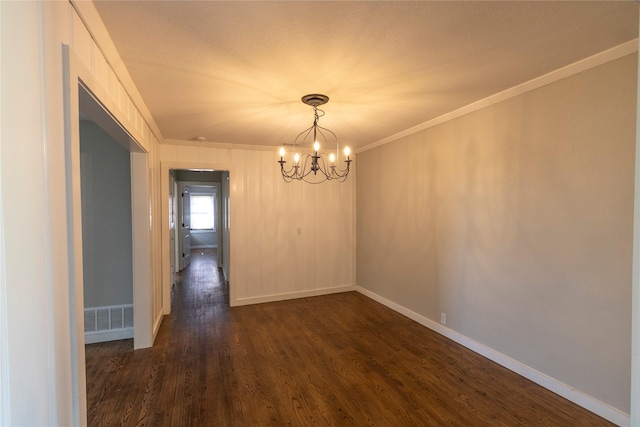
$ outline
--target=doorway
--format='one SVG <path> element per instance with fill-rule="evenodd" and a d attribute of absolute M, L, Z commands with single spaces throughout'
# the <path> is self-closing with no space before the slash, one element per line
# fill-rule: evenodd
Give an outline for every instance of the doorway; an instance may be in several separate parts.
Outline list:
<path fill-rule="evenodd" d="M 180 425 L 218 425 L 233 422 L 233 418 L 219 419 L 218 413 L 231 407 L 227 398 L 231 391 L 224 380 L 234 373 L 229 358 L 224 356 L 226 346 L 219 344 L 228 339 L 228 320 L 230 313 L 228 288 L 217 265 L 215 249 L 199 249 L 192 252 L 191 265 L 177 275 L 179 283 L 174 292 L 174 304 L 171 322 L 162 322 L 159 333 L 163 336 L 154 346 L 154 351 L 144 351 L 131 358 L 130 346 L 125 345 L 126 341 L 115 341 L 88 346 L 87 378 L 91 381 L 87 387 L 88 405 L 88 425 L 118 425 L 134 423 L 141 425 L 152 425 L 177 419 Z M 105 373 L 104 364 L 118 367 Z"/>
<path fill-rule="evenodd" d="M 161 166 L 161 188 L 163 211 L 163 230 L 162 237 L 163 259 L 163 301 L 170 302 L 179 271 L 185 268 L 188 264 L 184 259 L 191 257 L 191 247 L 203 249 L 216 249 L 217 267 L 221 269 L 226 286 L 230 284 L 231 272 L 231 258 L 230 229 L 231 219 L 229 206 L 231 173 L 229 165 L 162 161 Z M 184 199 L 199 193 L 215 195 L 215 226 L 210 230 L 191 230 L 191 220 L 185 220 L 185 206 Z M 171 302 L 164 305 L 165 315 L 171 313 Z M 185 234 L 190 237 L 185 240 Z"/>
<path fill-rule="evenodd" d="M 68 301 L 69 319 L 69 335 L 71 382 L 71 392 L 73 397 L 73 425 L 84 425 L 86 421 L 86 365 L 85 361 L 83 265 L 82 208 L 80 152 L 80 116 L 84 115 L 97 124 L 130 152 L 131 227 L 133 303 L 135 317 L 133 336 L 135 349 L 149 347 L 153 344 L 152 316 L 151 259 L 151 236 L 149 212 L 149 177 L 148 154 L 114 117 L 100 99 L 107 100 L 108 105 L 115 107 L 81 62 L 67 46 L 63 46 L 64 62 L 64 116 L 66 160 L 66 193 L 68 233 L 69 287 Z"/>
<path fill-rule="evenodd" d="M 216 249 L 217 255 L 217 266 L 221 269 L 227 256 L 223 249 L 223 219 L 221 206 L 223 197 L 222 182 L 227 173 L 223 171 L 208 171 L 170 170 L 170 184 L 171 194 L 175 194 L 175 207 L 171 204 L 176 216 L 175 220 L 170 222 L 170 227 L 175 248 L 171 250 L 172 258 L 172 266 L 177 266 L 175 272 L 182 271 L 190 264 L 190 249 Z"/>
<path fill-rule="evenodd" d="M 131 182 L 131 165 L 129 149 L 124 147 L 85 114 L 81 114 L 80 127 L 80 149 L 82 228 L 84 330 L 85 344 L 122 339 L 133 338 L 134 324 L 133 289 Z"/>
<path fill-rule="evenodd" d="M 171 253 L 175 258 L 174 264 L 178 266 L 176 273 L 189 267 L 192 249 L 215 249 L 218 269 L 228 264 L 228 255 L 225 251 L 223 243 L 229 236 L 224 231 L 223 224 L 228 221 L 221 207 L 228 204 L 228 191 L 223 191 L 222 183 L 228 175 L 227 171 L 180 170 L 170 170 L 170 181 L 175 181 L 173 185 L 176 189 L 174 192 L 177 203 L 175 227 L 171 231 L 174 235 L 175 247 Z"/>
<path fill-rule="evenodd" d="M 136 140 L 119 124 L 85 84 L 81 82 L 77 85 L 78 132 L 71 142 L 72 161 L 69 171 L 73 189 L 72 197 L 73 217 L 79 219 L 73 221 L 74 247 L 78 249 L 74 251 L 75 301 L 75 310 L 78 322 L 77 326 L 78 344 L 84 344 L 84 278 L 82 249 L 85 242 L 82 232 L 82 200 L 82 176 L 79 127 L 80 117 L 88 118 L 98 126 L 129 153 L 130 173 L 130 193 L 131 259 L 133 320 L 132 324 L 133 328 L 134 348 L 147 348 L 153 344 L 151 293 L 150 221 L 148 211 L 149 190 L 148 171 L 148 155 Z"/>

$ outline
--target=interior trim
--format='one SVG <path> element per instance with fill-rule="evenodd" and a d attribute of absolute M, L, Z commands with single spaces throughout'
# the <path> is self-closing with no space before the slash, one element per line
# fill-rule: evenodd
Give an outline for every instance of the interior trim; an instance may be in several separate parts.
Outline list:
<path fill-rule="evenodd" d="M 498 103 L 550 84 L 579 73 L 634 53 L 638 51 L 638 38 L 627 42 L 573 63 L 533 79 L 447 113 L 395 134 L 354 150 L 356 154 L 367 151 L 435 126 Z"/>
<path fill-rule="evenodd" d="M 504 367 L 522 376 L 580 406 L 620 426 L 630 426 L 630 420 L 629 415 L 603 402 L 522 363 L 487 346 L 455 331 L 433 321 L 411 310 L 360 286 L 355 286 L 356 291 L 415 321 L 420 324 L 438 333 Z"/>
<path fill-rule="evenodd" d="M 324 288 L 309 290 L 275 294 L 256 297 L 244 298 L 237 298 L 232 306 L 239 306 L 257 304 L 271 302 L 276 302 L 295 299 L 319 296 L 353 291 L 357 289 L 351 285 L 344 285 L 342 286 L 328 287 Z"/>

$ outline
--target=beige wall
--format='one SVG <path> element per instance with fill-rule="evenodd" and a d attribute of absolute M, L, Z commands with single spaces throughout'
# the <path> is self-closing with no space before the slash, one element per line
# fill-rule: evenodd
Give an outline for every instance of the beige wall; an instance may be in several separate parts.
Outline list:
<path fill-rule="evenodd" d="M 439 323 L 441 312 L 447 314 L 447 327 L 622 411 L 630 412 L 632 234 L 637 60 L 633 54 L 358 155 L 357 193 L 357 285 Z"/>

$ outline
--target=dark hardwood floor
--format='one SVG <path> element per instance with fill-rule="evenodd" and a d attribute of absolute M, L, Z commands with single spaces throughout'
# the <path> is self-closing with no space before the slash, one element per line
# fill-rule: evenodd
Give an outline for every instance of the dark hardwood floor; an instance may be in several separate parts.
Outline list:
<path fill-rule="evenodd" d="M 385 426 L 606 426 L 611 424 L 554 394 L 373 301 L 355 292 L 233 308 L 228 308 L 228 291 L 216 267 L 215 254 L 211 251 L 193 251 L 191 265 L 183 274 L 174 294 L 173 313 L 164 319 L 153 348 L 133 351 L 132 340 L 86 345 L 88 420 L 90 426 L 147 426 L 362 425 Z"/>

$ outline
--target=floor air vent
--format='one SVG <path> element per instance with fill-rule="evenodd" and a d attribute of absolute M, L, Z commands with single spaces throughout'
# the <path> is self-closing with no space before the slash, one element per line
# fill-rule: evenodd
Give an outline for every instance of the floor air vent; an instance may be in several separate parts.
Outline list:
<path fill-rule="evenodd" d="M 84 324 L 85 344 L 132 338 L 133 336 L 133 305 L 129 305 L 124 305 L 97 307 L 85 308 L 84 313 Z"/>

